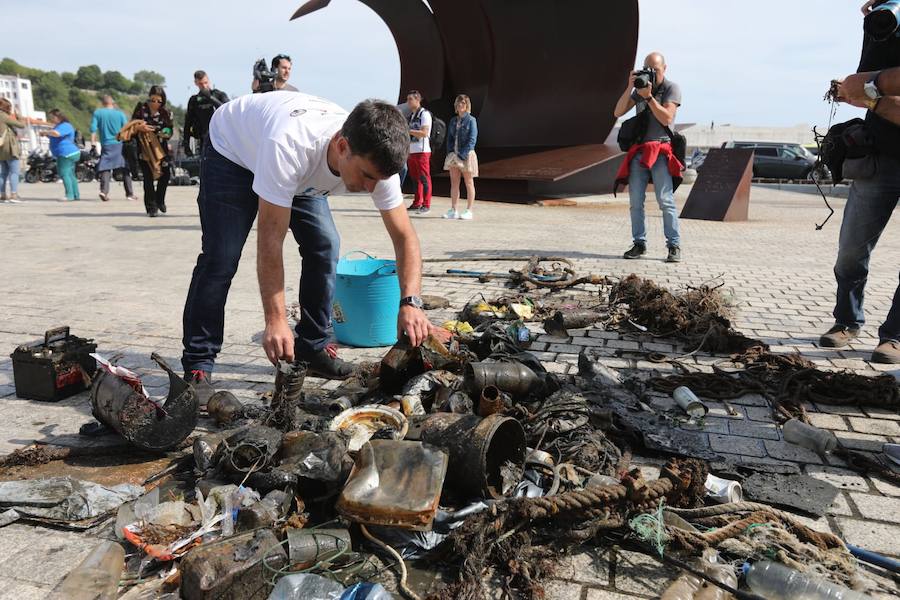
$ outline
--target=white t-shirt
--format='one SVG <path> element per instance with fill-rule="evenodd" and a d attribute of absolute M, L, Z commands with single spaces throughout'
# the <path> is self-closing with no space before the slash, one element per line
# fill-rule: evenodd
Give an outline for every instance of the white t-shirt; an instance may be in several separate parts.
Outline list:
<path fill-rule="evenodd" d="M 417 112 L 410 115 L 409 119 L 410 129 L 421 130 L 427 127 L 430 131 L 432 124 L 432 117 L 431 113 L 423 108 L 420 108 Z M 431 152 L 429 136 L 427 135 L 422 138 L 411 138 L 410 149 L 410 154 Z"/>
<path fill-rule="evenodd" d="M 263 199 L 278 206 L 291 207 L 294 196 L 322 196 L 345 193 L 346 189 L 340 177 L 332 173 L 327 163 L 327 149 L 332 136 L 340 130 L 349 113 L 328 100 L 297 92 L 274 91 L 267 93 L 246 95 L 226 103 L 216 110 L 210 122 L 209 133 L 211 144 L 223 156 L 254 174 L 252 190 Z M 372 193 L 373 204 L 380 210 L 389 210 L 403 204 L 399 175 L 395 174 L 386 180 L 378 181 Z"/>

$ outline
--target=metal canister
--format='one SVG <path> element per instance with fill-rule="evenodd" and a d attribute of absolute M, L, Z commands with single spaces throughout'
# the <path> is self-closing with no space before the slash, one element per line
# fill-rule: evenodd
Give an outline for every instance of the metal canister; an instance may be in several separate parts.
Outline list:
<path fill-rule="evenodd" d="M 677 404 L 690 416 L 696 418 L 700 418 L 706 415 L 709 409 L 705 405 L 687 386 L 679 386 L 673 392 L 673 397 Z"/>

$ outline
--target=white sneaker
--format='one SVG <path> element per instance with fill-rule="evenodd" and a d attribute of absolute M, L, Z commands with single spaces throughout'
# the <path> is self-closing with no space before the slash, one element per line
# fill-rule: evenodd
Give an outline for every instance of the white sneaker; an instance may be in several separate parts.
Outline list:
<path fill-rule="evenodd" d="M 444 220 L 445 219 L 455 219 L 459 218 L 459 214 L 456 210 L 451 208 L 443 215 Z"/>
<path fill-rule="evenodd" d="M 11 197 L 5 200 L 5 202 L 16 204 L 23 203 L 25 202 L 17 197 Z"/>
<path fill-rule="evenodd" d="M 463 220 L 471 220 L 475 217 L 474 216 L 471 210 L 464 210 L 459 214 L 458 219 Z"/>

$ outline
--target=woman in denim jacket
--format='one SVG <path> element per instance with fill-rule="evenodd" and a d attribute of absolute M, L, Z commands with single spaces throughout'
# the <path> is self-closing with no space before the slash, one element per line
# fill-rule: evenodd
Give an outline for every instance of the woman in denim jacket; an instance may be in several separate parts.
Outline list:
<path fill-rule="evenodd" d="M 474 148 L 476 144 L 478 131 L 476 119 L 470 114 L 471 108 L 471 102 L 468 96 L 460 94 L 455 100 L 454 105 L 456 114 L 449 123 L 447 134 L 447 155 L 444 165 L 444 169 L 449 171 L 451 184 L 451 199 L 452 207 L 443 217 L 447 219 L 472 220 L 473 216 L 472 210 L 475 197 L 474 178 L 478 176 L 478 165 L 477 158 Z M 467 196 L 467 209 L 459 213 L 458 208 L 460 193 L 460 182 L 461 176 L 465 181 Z"/>

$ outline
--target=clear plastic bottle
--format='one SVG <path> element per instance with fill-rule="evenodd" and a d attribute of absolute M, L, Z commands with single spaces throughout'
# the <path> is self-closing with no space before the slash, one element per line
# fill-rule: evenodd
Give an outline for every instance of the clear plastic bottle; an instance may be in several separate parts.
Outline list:
<path fill-rule="evenodd" d="M 870 600 L 868 596 L 822 579 L 811 577 L 789 568 L 779 563 L 768 561 L 760 561 L 750 565 L 744 565 L 744 571 L 747 582 L 755 594 L 761 595 L 768 600 Z"/>
<path fill-rule="evenodd" d="M 799 445 L 822 455 L 835 449 L 837 445 L 837 440 L 834 434 L 830 431 L 824 430 L 808 424 L 796 419 L 791 419 L 783 424 L 783 431 L 784 439 L 791 443 Z"/>
<path fill-rule="evenodd" d="M 125 551 L 123 547 L 116 542 L 106 541 L 99 545 L 55 587 L 49 596 L 49 600 L 112 600 L 117 597 L 117 593 L 119 582 L 124 566 Z"/>

